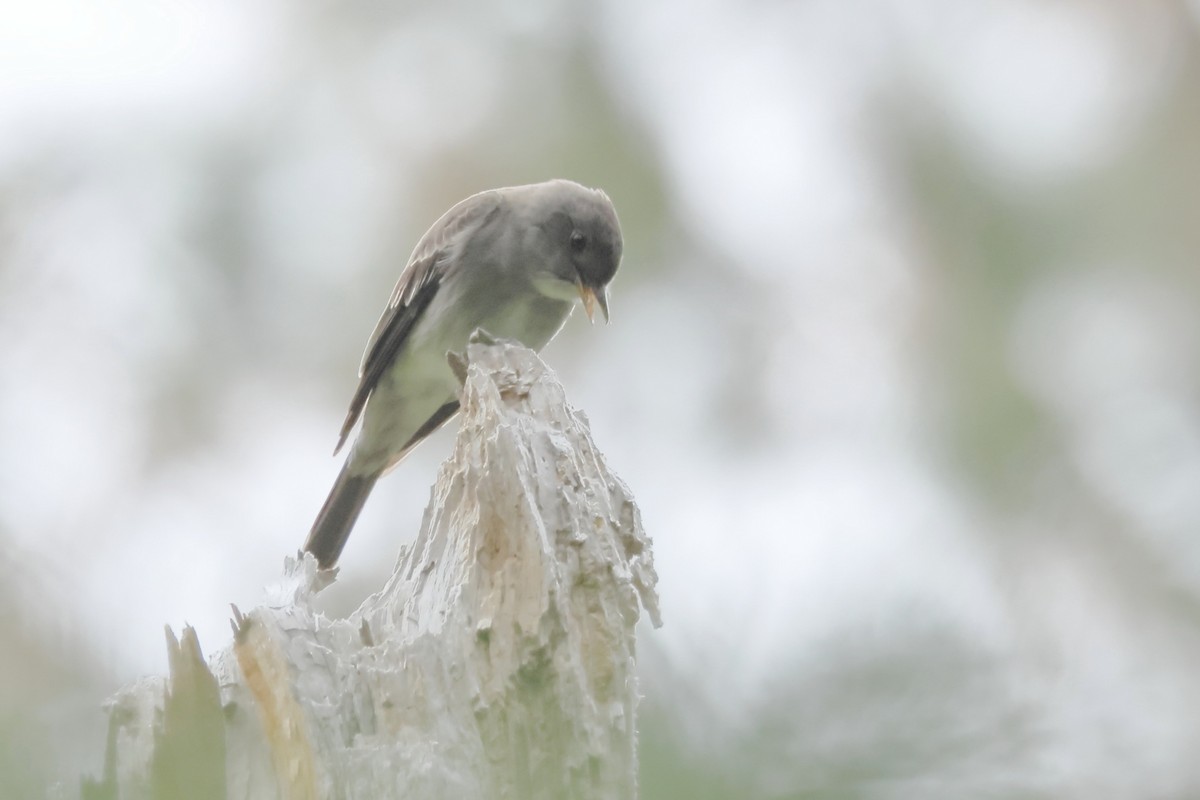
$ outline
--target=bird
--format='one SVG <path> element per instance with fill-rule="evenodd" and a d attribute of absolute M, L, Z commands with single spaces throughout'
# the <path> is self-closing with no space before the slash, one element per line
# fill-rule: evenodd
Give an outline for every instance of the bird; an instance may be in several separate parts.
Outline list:
<path fill-rule="evenodd" d="M 496 338 L 515 340 L 537 352 L 559 332 L 579 300 L 592 323 L 597 309 L 609 320 L 608 289 L 622 258 L 623 238 L 614 206 L 606 193 L 563 178 L 543 182 L 495 189 L 474 194 L 453 206 L 419 239 L 366 346 L 354 392 L 333 454 L 339 454 L 357 425 L 361 425 L 340 472 L 307 537 L 304 550 L 313 555 L 322 571 L 334 568 L 357 519 L 378 479 L 457 413 L 459 383 L 446 359 L 449 352 L 463 352 L 472 333 L 479 328 Z"/>

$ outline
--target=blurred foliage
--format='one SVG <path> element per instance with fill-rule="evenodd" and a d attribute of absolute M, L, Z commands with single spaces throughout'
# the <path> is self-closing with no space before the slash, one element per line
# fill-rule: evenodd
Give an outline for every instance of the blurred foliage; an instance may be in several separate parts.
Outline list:
<path fill-rule="evenodd" d="M 21 566 L 0 550 L 0 568 L 9 578 L 0 583 L 0 641 L 5 649 L 0 677 L 0 798 L 36 797 L 51 783 L 65 776 L 70 784 L 73 778 L 58 773 L 64 758 L 75 757 L 79 748 L 95 750 L 95 741 L 86 744 L 82 737 L 98 732 L 99 709 L 94 710 L 93 719 L 81 724 L 77 705 L 81 696 L 100 697 L 110 677 L 93 674 L 95 654 L 82 651 L 77 642 L 40 608 L 33 605 L 35 596 L 53 584 L 48 576 Z"/>
<path fill-rule="evenodd" d="M 206 642 L 224 635 L 227 601 L 253 605 L 309 522 L 337 465 L 326 458 L 362 346 L 415 239 L 449 204 L 478 189 L 563 175 L 604 187 L 616 201 L 627 240 L 609 328 L 569 325 L 549 353 L 613 463 L 634 488 L 657 544 L 667 628 L 645 635 L 642 779 L 646 797 L 1187 797 L 1200 793 L 1197 738 L 1200 578 L 1200 42 L 1197 3 L 871 2 L 656 4 L 555 2 L 421 8 L 373 3 L 91 9 L 60 0 L 0 13 L 0 241 L 0 567 L 11 576 L 0 595 L 0 797 L 29 796 L 52 777 L 98 771 L 102 700 L 113 687 L 161 664 L 160 623 L 192 620 Z M 351 608 L 387 574 L 401 533 L 416 527 L 439 452 L 432 441 L 373 500 L 327 609 Z"/>

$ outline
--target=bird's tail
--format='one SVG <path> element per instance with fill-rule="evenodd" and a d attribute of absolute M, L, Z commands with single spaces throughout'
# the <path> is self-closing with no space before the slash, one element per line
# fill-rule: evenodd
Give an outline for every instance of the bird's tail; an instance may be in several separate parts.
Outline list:
<path fill-rule="evenodd" d="M 379 473 L 356 475 L 349 473 L 349 458 L 342 468 L 327 498 L 314 523 L 303 549 L 314 555 L 322 569 L 332 568 L 336 563 L 355 523 L 374 485 L 379 477 Z"/>

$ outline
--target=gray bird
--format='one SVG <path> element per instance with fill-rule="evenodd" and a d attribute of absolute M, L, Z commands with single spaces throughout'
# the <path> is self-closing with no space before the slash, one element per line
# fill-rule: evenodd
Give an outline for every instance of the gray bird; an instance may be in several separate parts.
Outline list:
<path fill-rule="evenodd" d="M 355 391 L 334 454 L 341 450 L 359 419 L 363 424 L 339 475 L 308 536 L 304 549 L 314 555 L 322 569 L 334 566 L 376 480 L 458 412 L 458 384 L 447 362 L 447 352 L 463 352 L 471 333 L 479 327 L 496 337 L 516 340 L 538 351 L 556 335 L 580 298 L 590 321 L 597 306 L 608 320 L 607 286 L 619 266 L 623 244 L 615 209 L 605 193 L 564 179 L 486 191 L 461 201 L 442 216 L 419 240 L 367 345 Z"/>

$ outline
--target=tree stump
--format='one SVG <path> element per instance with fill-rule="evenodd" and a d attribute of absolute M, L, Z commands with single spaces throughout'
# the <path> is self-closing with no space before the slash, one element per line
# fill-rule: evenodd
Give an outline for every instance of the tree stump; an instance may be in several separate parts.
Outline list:
<path fill-rule="evenodd" d="M 452 798 L 632 798 L 637 796 L 635 626 L 643 607 L 656 627 L 660 623 L 651 546 L 628 488 L 610 471 L 593 443 L 585 415 L 569 407 L 554 373 L 529 349 L 476 334 L 463 357 L 450 357 L 463 383 L 461 427 L 451 457 L 442 465 L 416 542 L 402 550 L 389 581 L 346 619 L 330 619 L 312 610 L 311 598 L 329 579 L 310 556 L 287 560 L 283 580 L 269 603 L 244 615 L 234 609 L 234 642 L 205 662 L 193 629 L 185 628 L 181 643 L 168 628 L 170 678 L 147 678 L 112 699 L 104 776 L 83 786 L 86 798 Z"/>

